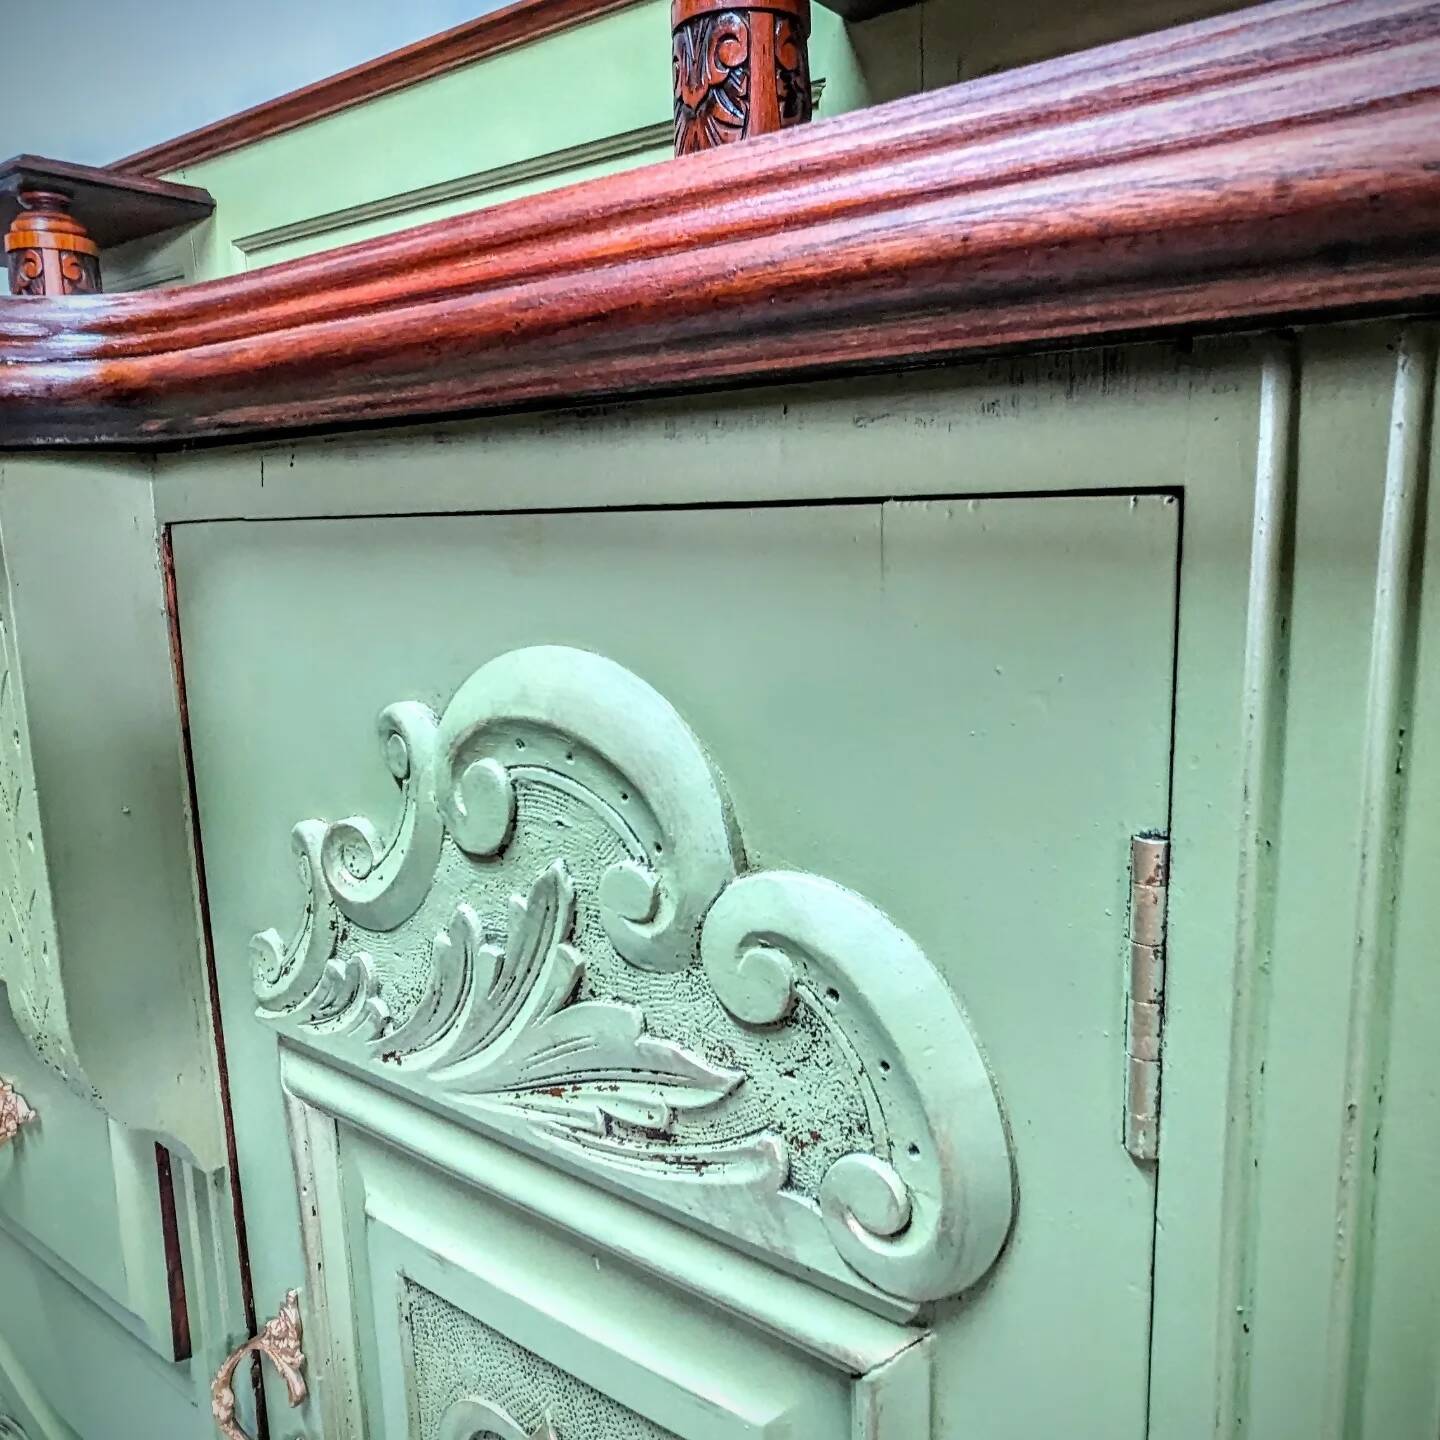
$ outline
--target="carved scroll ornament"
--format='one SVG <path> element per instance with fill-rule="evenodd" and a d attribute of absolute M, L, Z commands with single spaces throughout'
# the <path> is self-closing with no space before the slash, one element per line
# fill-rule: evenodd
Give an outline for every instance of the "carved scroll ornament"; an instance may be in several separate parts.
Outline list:
<path fill-rule="evenodd" d="M 234 1390 L 234 1377 L 241 1363 L 253 1353 L 271 1360 L 284 1381 L 290 1406 L 297 1407 L 307 1398 L 308 1390 L 304 1375 L 306 1361 L 302 1348 L 302 1327 L 298 1291 L 289 1291 L 277 1315 L 266 1323 L 258 1336 L 240 1346 L 230 1354 L 220 1368 L 211 1386 L 212 1415 L 219 1433 L 227 1440 L 249 1440 L 236 1418 L 237 1405 Z"/>
<path fill-rule="evenodd" d="M 19 192 L 20 209 L 4 238 L 11 295 L 32 297 L 92 294 L 101 291 L 99 248 L 82 225 L 70 212 L 69 196 L 56 192 L 32 189 Z"/>
<path fill-rule="evenodd" d="M 672 63 L 674 90 L 676 156 L 682 156 L 809 121 L 813 108 L 808 56 L 810 25 L 809 0 L 768 0 L 754 6 L 729 0 L 672 0 Z"/>
<path fill-rule="evenodd" d="M 400 818 L 388 840 L 365 818 L 301 821 L 293 835 L 310 900 L 293 941 L 269 930 L 254 939 L 259 1014 L 295 1040 L 369 1069 L 499 1136 L 843 1289 L 914 1304 L 958 1293 L 985 1273 L 1002 1248 L 1013 1210 L 1008 1140 L 990 1078 L 952 991 L 914 941 L 860 895 L 812 873 L 747 870 L 743 846 L 718 773 L 677 712 L 636 675 L 593 653 L 541 646 L 502 654 L 469 677 L 440 717 L 413 701 L 390 706 L 379 719 L 382 753 L 403 794 Z"/>

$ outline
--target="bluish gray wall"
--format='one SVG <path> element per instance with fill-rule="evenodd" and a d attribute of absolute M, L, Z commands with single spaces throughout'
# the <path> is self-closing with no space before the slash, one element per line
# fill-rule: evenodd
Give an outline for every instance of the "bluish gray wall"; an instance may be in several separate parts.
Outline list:
<path fill-rule="evenodd" d="M 101 165 L 498 8 L 497 0 L 181 0 L 47 0 L 20 24 L 21 0 L 0 0 L 0 30 L 30 53 L 35 65 L 27 76 L 23 55 L 5 46 L 7 103 L 0 114 L 0 158 L 24 152 Z M 42 80 L 40 36 L 47 38 Z"/>

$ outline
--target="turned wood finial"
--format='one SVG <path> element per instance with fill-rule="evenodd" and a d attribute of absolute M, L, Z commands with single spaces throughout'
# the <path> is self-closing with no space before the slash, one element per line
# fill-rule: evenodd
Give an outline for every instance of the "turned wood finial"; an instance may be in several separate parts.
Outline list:
<path fill-rule="evenodd" d="M 70 196 L 58 190 L 23 188 L 18 191 L 19 208 L 3 240 L 8 266 L 10 294 L 22 296 L 52 296 L 96 293 L 101 290 L 99 248 L 82 225 L 70 212 Z"/>
<path fill-rule="evenodd" d="M 690 154 L 809 121 L 813 110 L 807 45 L 811 27 L 809 0 L 767 0 L 758 4 L 737 4 L 723 0 L 671 0 L 676 155 Z"/>

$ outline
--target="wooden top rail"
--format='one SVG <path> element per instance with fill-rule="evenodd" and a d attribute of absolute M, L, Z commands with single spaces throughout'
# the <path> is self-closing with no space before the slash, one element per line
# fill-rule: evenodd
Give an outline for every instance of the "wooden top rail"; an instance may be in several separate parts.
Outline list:
<path fill-rule="evenodd" d="M 1433 307 L 1440 298 L 1440 8 L 1430 0 L 1278 0 L 1271 4 L 675 161 L 566 188 L 239 277 L 172 291 L 0 303 L 0 445 L 143 445 L 508 409 L 907 364 L 976 353 L 1296 319 Z"/>

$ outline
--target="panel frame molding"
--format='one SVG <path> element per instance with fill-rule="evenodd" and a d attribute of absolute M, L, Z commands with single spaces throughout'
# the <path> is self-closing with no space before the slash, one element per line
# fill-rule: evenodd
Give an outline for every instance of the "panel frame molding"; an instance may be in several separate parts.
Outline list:
<path fill-rule="evenodd" d="M 0 1440 L 81 1440 L 74 1431 L 49 1404 L 20 1358 L 4 1337 L 0 1334 L 0 1380 L 4 1381 L 15 1399 L 9 1403 L 0 1395 Z M 18 1415 L 12 1406 L 19 1406 Z"/>
<path fill-rule="evenodd" d="M 716 1307 L 852 1378 L 852 1440 L 916 1440 L 930 1433 L 930 1347 L 927 1331 L 889 1321 L 577 1179 L 362 1079 L 322 1057 L 282 1041 L 279 1060 L 301 1216 L 306 1275 L 301 1295 L 312 1381 L 307 1417 L 318 1418 L 327 1440 L 369 1440 L 360 1371 L 366 1317 L 356 1311 L 365 1219 L 345 1189 L 343 1136 L 351 1128 L 424 1167 L 438 1171 Z"/>

